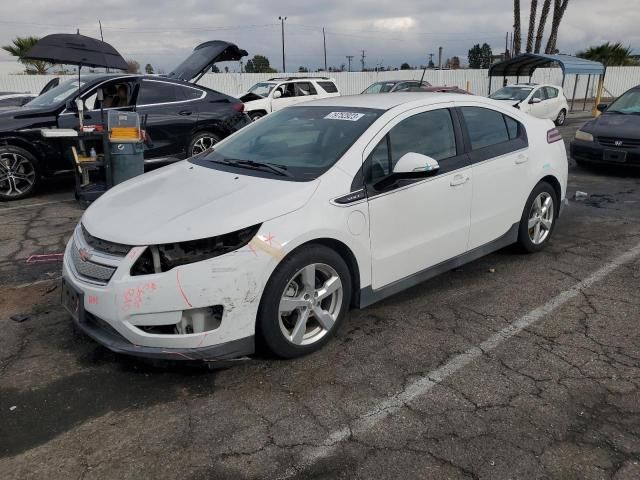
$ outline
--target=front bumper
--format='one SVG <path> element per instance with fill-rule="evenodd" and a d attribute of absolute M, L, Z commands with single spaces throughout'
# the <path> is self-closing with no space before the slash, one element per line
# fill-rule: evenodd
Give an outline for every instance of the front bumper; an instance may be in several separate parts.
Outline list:
<path fill-rule="evenodd" d="M 77 294 L 78 313 L 72 315 L 78 328 L 99 343 L 115 352 L 138 356 L 162 359 L 205 360 L 226 360 L 254 353 L 255 322 L 264 284 L 274 266 L 274 257 L 256 249 L 246 246 L 236 251 L 207 260 L 178 267 L 163 273 L 135 276 L 130 275 L 130 269 L 147 247 L 133 247 L 129 253 L 113 261 L 110 267 L 113 271 L 95 266 L 94 262 L 104 263 L 113 259 L 106 259 L 97 252 L 89 256 L 89 260 L 79 260 L 78 251 L 89 248 L 79 227 L 66 247 L 63 265 L 63 281 L 69 289 Z M 186 333 L 178 333 L 170 328 L 179 324 L 185 313 L 213 306 L 222 306 L 222 315 L 218 325 Z M 96 281 L 96 277 L 103 277 L 102 282 Z M 172 333 L 160 329 L 168 327 Z"/>
<path fill-rule="evenodd" d="M 600 145 L 597 141 L 591 142 L 587 142 L 579 140 L 573 140 L 570 145 L 570 155 L 575 161 L 594 164 L 601 164 L 640 167 L 640 148 L 621 148 L 617 149 Z"/>

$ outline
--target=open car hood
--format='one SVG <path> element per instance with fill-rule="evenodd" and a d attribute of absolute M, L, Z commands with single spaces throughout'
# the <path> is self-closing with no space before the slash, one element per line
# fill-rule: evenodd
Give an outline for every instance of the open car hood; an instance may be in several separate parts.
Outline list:
<path fill-rule="evenodd" d="M 245 50 L 241 49 L 236 45 L 229 42 L 218 40 L 203 43 L 195 47 L 193 53 L 169 73 L 167 77 L 189 82 L 196 77 L 205 73 L 214 63 L 224 61 L 236 61 L 249 54 Z"/>

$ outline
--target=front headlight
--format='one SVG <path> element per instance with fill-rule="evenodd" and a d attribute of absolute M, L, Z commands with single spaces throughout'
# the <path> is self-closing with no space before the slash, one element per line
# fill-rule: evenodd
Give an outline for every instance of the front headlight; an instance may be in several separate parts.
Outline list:
<path fill-rule="evenodd" d="M 593 142 L 594 139 L 592 134 L 585 132 L 581 130 L 577 130 L 575 135 L 575 139 L 578 140 L 590 142 Z"/>
<path fill-rule="evenodd" d="M 134 276 L 165 272 L 175 267 L 205 260 L 237 250 L 248 244 L 258 231 L 261 225 L 259 224 L 241 230 L 219 236 L 189 241 L 149 246 L 131 268 L 131 275 Z"/>

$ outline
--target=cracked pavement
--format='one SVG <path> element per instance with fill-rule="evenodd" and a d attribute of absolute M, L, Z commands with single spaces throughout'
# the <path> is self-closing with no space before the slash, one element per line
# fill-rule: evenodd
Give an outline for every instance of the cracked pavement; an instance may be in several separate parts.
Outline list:
<path fill-rule="evenodd" d="M 60 263 L 25 264 L 31 254 L 60 253 L 81 212 L 64 180 L 45 187 L 38 197 L 0 206 L 0 282 L 3 286 L 0 313 L 0 479 L 60 478 L 97 479 L 105 478 L 258 479 L 283 478 L 640 479 L 640 257 L 632 258 L 491 350 L 484 351 L 422 393 L 383 412 L 406 389 L 546 303 L 640 243 L 640 172 L 582 168 L 570 165 L 569 197 L 578 189 L 591 195 L 584 201 L 572 201 L 560 220 L 549 248 L 539 254 L 522 255 L 506 249 L 438 277 L 366 309 L 352 311 L 335 339 L 319 352 L 299 360 L 279 361 L 260 356 L 219 371 L 190 365 L 145 363 L 114 355 L 75 331 L 58 303 Z M 573 119 L 561 129 L 567 141 L 582 121 Z M 28 313 L 31 317 L 21 324 L 8 319 L 15 313 Z M 365 420 L 375 411 L 376 422 Z"/>

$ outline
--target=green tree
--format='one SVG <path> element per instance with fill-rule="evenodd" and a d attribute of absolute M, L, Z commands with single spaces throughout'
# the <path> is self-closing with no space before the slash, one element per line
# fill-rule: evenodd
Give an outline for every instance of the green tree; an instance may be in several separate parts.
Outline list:
<path fill-rule="evenodd" d="M 20 62 L 27 67 L 27 73 L 46 74 L 48 70 L 54 64 L 38 60 L 29 60 L 23 58 L 32 47 L 38 42 L 39 38 L 32 36 L 27 37 L 17 37 L 13 40 L 11 45 L 2 46 L 2 49 L 14 56 L 17 57 Z"/>
<path fill-rule="evenodd" d="M 400 69 L 401 70 L 411 70 L 411 66 L 406 62 L 405 62 L 401 64 Z"/>
<path fill-rule="evenodd" d="M 298 70 L 299 73 L 305 73 L 309 71 L 307 67 L 301 66 L 300 66 Z"/>
<path fill-rule="evenodd" d="M 211 67 L 211 73 L 220 73 L 220 70 L 218 66 L 214 64 Z"/>
<path fill-rule="evenodd" d="M 460 68 L 460 58 L 457 56 L 453 56 L 451 59 L 450 64 L 450 68 L 454 70 L 456 70 Z"/>
<path fill-rule="evenodd" d="M 482 43 L 484 45 L 476 44 L 469 50 L 468 55 L 469 68 L 478 69 L 484 69 L 489 68 L 492 62 L 492 57 L 493 55 L 491 47 L 486 43 Z"/>
<path fill-rule="evenodd" d="M 597 46 L 593 46 L 584 51 L 578 52 L 577 56 L 586 59 L 601 62 L 605 67 L 612 66 L 617 66 L 634 65 L 638 63 L 632 58 L 632 49 L 629 47 L 624 47 L 621 42 L 613 43 L 607 42 Z"/>
<path fill-rule="evenodd" d="M 256 54 L 253 58 L 248 60 L 245 67 L 245 71 L 248 73 L 276 73 L 276 70 L 271 67 L 268 58 L 265 56 Z"/>
<path fill-rule="evenodd" d="M 552 23 L 551 32 L 547 44 L 545 51 L 546 54 L 553 54 L 557 53 L 557 40 L 559 28 L 568 4 L 568 0 L 554 0 L 554 10 L 552 19 Z"/>
<path fill-rule="evenodd" d="M 145 67 L 145 72 L 150 75 L 155 73 L 152 65 L 148 63 Z"/>
<path fill-rule="evenodd" d="M 126 61 L 128 67 L 127 69 L 127 73 L 130 73 L 135 74 L 140 73 L 140 64 L 136 60 L 130 59 Z"/>

